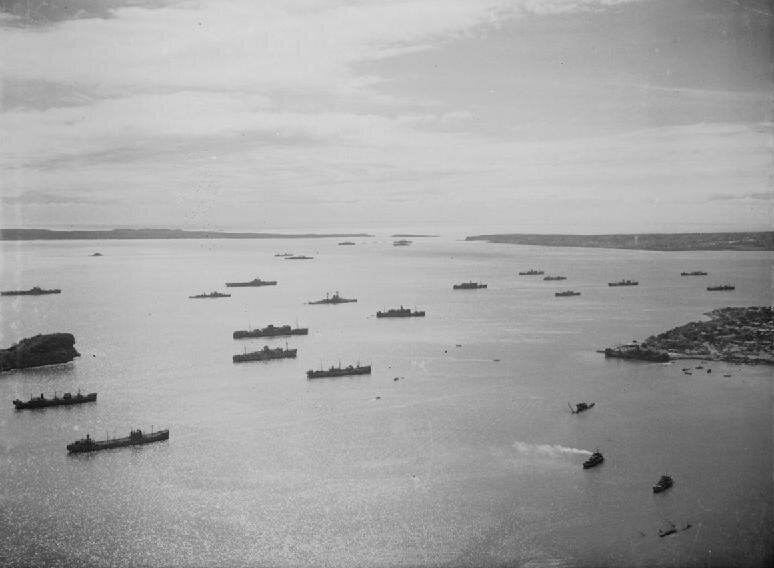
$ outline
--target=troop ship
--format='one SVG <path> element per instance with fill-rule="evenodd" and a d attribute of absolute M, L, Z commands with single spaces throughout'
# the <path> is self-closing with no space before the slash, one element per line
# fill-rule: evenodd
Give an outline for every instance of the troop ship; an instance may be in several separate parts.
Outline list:
<path fill-rule="evenodd" d="M 413 311 L 407 308 L 403 308 L 402 306 L 398 309 L 389 309 L 386 311 L 377 311 L 376 316 L 378 318 L 393 318 L 416 317 L 425 317 L 425 311 Z"/>
<path fill-rule="evenodd" d="M 684 271 L 679 275 L 684 276 L 704 276 L 708 275 L 708 273 L 704 271 L 696 271 L 686 272 Z"/>
<path fill-rule="evenodd" d="M 709 291 L 728 291 L 735 290 L 735 286 L 734 285 L 724 284 L 726 285 L 708 286 L 707 289 Z"/>
<path fill-rule="evenodd" d="M 37 286 L 36 286 L 28 290 L 18 290 L 4 291 L 0 292 L 0 295 L 6 296 L 23 295 L 38 295 L 57 294 L 61 294 L 61 289 L 43 289 Z"/>
<path fill-rule="evenodd" d="M 252 280 L 247 282 L 227 282 L 225 287 L 247 287 L 270 286 L 277 285 L 277 281 L 264 281 L 259 278 L 256 278 Z"/>
<path fill-rule="evenodd" d="M 453 285 L 453 289 L 457 290 L 460 289 L 487 289 L 487 284 L 482 283 L 478 283 L 471 281 L 465 283 L 455 284 Z"/>
<path fill-rule="evenodd" d="M 603 463 L 604 459 L 603 455 L 597 449 L 587 460 L 583 462 L 583 468 L 588 469 L 596 466 Z"/>
<path fill-rule="evenodd" d="M 338 367 L 331 366 L 328 370 L 311 370 L 307 371 L 307 379 L 330 377 L 334 377 L 371 374 L 371 365 L 362 366 L 358 365 L 354 366 L 352 365 L 342 368 L 340 363 Z"/>
<path fill-rule="evenodd" d="M 325 298 L 315 301 L 311 301 L 307 303 L 308 305 L 327 304 L 331 304 L 350 303 L 357 302 L 357 299 L 350 299 L 344 298 L 340 296 L 337 290 L 332 296 L 327 293 Z"/>
<path fill-rule="evenodd" d="M 625 279 L 615 282 L 610 282 L 609 281 L 608 286 L 612 287 L 623 286 L 636 286 L 639 284 L 638 281 L 628 280 L 629 279 Z"/>
<path fill-rule="evenodd" d="M 286 358 L 296 358 L 297 353 L 297 349 L 269 348 L 268 346 L 264 346 L 261 350 L 253 352 L 247 352 L 240 354 L 233 355 L 232 359 L 233 363 L 238 363 L 254 361 L 262 361 Z"/>
<path fill-rule="evenodd" d="M 97 397 L 97 393 L 91 393 L 84 395 L 79 392 L 75 395 L 67 392 L 60 398 L 55 394 L 53 398 L 48 399 L 42 394 L 38 397 L 31 397 L 29 401 L 24 401 L 17 399 L 13 401 L 14 406 L 19 410 L 41 408 L 55 406 L 59 406 L 79 404 L 83 403 L 96 401 Z"/>
<path fill-rule="evenodd" d="M 96 441 L 91 438 L 89 434 L 84 438 L 66 446 L 69 453 L 78 453 L 89 452 L 121 447 L 140 445 L 157 442 L 169 439 L 169 430 L 167 429 L 156 432 L 144 433 L 139 429 L 131 431 L 129 437 L 108 439 L 101 441 Z"/>
<path fill-rule="evenodd" d="M 670 360 L 670 355 L 666 352 L 648 348 L 635 343 L 634 344 L 622 345 L 604 349 L 604 354 L 606 358 L 617 358 L 639 360 L 658 362 L 666 362 Z"/>
<path fill-rule="evenodd" d="M 550 276 L 546 276 L 542 279 L 545 281 L 560 281 L 565 280 L 568 278 L 564 276 L 552 276 L 548 275 Z"/>
<path fill-rule="evenodd" d="M 275 326 L 271 324 L 261 329 L 249 330 L 238 330 L 233 332 L 233 339 L 254 338 L 300 335 L 308 335 L 308 328 L 293 328 L 289 325 Z"/>
<path fill-rule="evenodd" d="M 543 275 L 545 271 L 541 270 L 534 269 L 530 269 L 526 271 L 522 271 L 517 274 L 521 275 Z"/>
<path fill-rule="evenodd" d="M 570 290 L 566 291 L 556 292 L 554 296 L 559 297 L 578 296 L 582 293 Z"/>
<path fill-rule="evenodd" d="M 188 296 L 192 299 L 213 298 L 218 298 L 231 297 L 231 294 L 222 293 L 215 291 L 214 292 L 198 294 L 199 295 Z"/>
<path fill-rule="evenodd" d="M 666 474 L 661 477 L 657 483 L 653 485 L 653 493 L 659 493 L 668 489 L 672 487 L 674 483 L 673 479 L 670 475 Z"/>

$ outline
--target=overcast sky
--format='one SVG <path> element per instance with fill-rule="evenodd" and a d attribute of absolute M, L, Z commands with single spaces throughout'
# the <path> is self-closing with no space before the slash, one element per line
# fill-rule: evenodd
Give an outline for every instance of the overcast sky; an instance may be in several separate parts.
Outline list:
<path fill-rule="evenodd" d="M 294 230 L 406 229 L 462 232 L 624 232 L 771 229 L 774 179 L 774 18 L 769 0 L 180 0 L 0 0 L 0 221 L 3 227 L 161 226 L 199 229 Z"/>

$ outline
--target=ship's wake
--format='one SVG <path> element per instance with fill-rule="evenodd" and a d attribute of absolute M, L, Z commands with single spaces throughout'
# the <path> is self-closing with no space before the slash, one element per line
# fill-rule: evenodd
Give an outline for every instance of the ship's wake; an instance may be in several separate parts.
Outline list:
<path fill-rule="evenodd" d="M 516 441 L 513 446 L 519 453 L 538 455 L 546 457 L 557 457 L 563 455 L 591 455 L 593 452 L 583 449 L 567 447 L 561 445 L 539 444 L 535 444 L 518 441 Z"/>

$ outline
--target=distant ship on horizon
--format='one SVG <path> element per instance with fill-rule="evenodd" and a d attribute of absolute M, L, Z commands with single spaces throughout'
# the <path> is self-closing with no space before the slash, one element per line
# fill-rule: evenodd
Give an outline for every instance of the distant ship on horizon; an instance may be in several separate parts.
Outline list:
<path fill-rule="evenodd" d="M 735 285 L 725 284 L 724 285 L 708 286 L 707 289 L 709 291 L 728 291 L 735 290 Z"/>
<path fill-rule="evenodd" d="M 570 290 L 566 291 L 556 292 L 555 295 L 557 297 L 561 297 L 578 296 L 582 293 Z"/>
<path fill-rule="evenodd" d="M 233 363 L 239 363 L 253 361 L 263 361 L 286 358 L 296 358 L 297 353 L 297 349 L 290 349 L 279 347 L 273 349 L 265 345 L 261 350 L 252 352 L 245 352 L 241 354 L 237 354 L 232 356 Z"/>
<path fill-rule="evenodd" d="M 612 287 L 625 286 L 637 286 L 640 282 L 626 279 L 622 279 L 622 280 L 614 282 L 610 282 L 609 281 L 608 286 Z"/>
<path fill-rule="evenodd" d="M 316 378 L 333 377 L 371 374 L 371 365 L 362 366 L 358 364 L 354 366 L 350 365 L 342 368 L 340 362 L 338 367 L 331 366 L 328 370 L 311 370 L 307 371 L 307 378 L 311 379 Z"/>
<path fill-rule="evenodd" d="M 704 271 L 698 270 L 698 271 L 685 272 L 685 271 L 681 272 L 681 276 L 704 276 L 708 275 L 708 273 Z"/>
<path fill-rule="evenodd" d="M 268 286 L 272 286 L 277 285 L 277 281 L 264 281 L 259 278 L 256 278 L 252 280 L 247 282 L 227 282 L 225 287 L 251 287 Z"/>
<path fill-rule="evenodd" d="M 357 302 L 357 299 L 350 299 L 341 297 L 337 290 L 332 296 L 328 293 L 326 293 L 326 297 L 320 300 L 307 302 L 308 305 L 330 304 L 334 304 L 349 303 Z"/>
<path fill-rule="evenodd" d="M 411 309 L 401 306 L 397 309 L 389 309 L 385 311 L 377 311 L 376 316 L 378 318 L 394 318 L 417 317 L 425 317 L 425 311 L 417 311 L 419 310 L 412 311 Z"/>
<path fill-rule="evenodd" d="M 565 280 L 568 278 L 564 276 L 552 276 L 548 275 L 550 276 L 546 276 L 542 279 L 545 281 L 560 281 Z"/>
<path fill-rule="evenodd" d="M 233 339 L 254 338 L 300 335 L 308 335 L 308 328 L 293 328 L 289 325 L 275 326 L 272 323 L 263 328 L 252 330 L 238 330 L 233 332 Z"/>
<path fill-rule="evenodd" d="M 24 401 L 17 399 L 12 401 L 17 410 L 41 408 L 56 406 L 64 406 L 96 401 L 97 397 L 97 393 L 91 393 L 84 395 L 79 392 L 74 396 L 69 392 L 65 392 L 62 397 L 58 397 L 55 392 L 54 397 L 47 399 L 42 392 L 39 397 L 31 397 L 29 401 Z"/>
<path fill-rule="evenodd" d="M 189 296 L 190 299 L 215 298 L 231 297 L 231 294 L 222 293 L 220 292 L 214 291 L 209 293 L 203 293 L 195 295 Z"/>
<path fill-rule="evenodd" d="M 453 285 L 453 289 L 457 290 L 461 289 L 465 290 L 472 289 L 486 289 L 488 284 L 474 282 L 472 281 L 462 283 Z"/>
<path fill-rule="evenodd" d="M 61 289 L 43 289 L 38 286 L 35 286 L 28 290 L 16 290 L 4 291 L 0 292 L 0 295 L 6 296 L 23 295 L 31 295 L 35 296 L 40 295 L 57 294 L 61 294 Z"/>
<path fill-rule="evenodd" d="M 66 447 L 69 453 L 79 453 L 90 452 L 126 446 L 141 445 L 167 440 L 169 437 L 169 430 L 167 429 L 147 434 L 138 429 L 136 430 L 131 430 L 129 437 L 108 439 L 101 441 L 96 441 L 88 434 L 82 439 L 67 445 Z"/>
<path fill-rule="evenodd" d="M 413 243 L 411 242 L 413 241 L 405 239 L 401 239 L 399 240 L 393 241 L 393 246 L 409 246 Z"/>
<path fill-rule="evenodd" d="M 530 269 L 526 271 L 522 271 L 517 274 L 521 275 L 543 275 L 544 271 L 542 270 L 534 269 Z"/>

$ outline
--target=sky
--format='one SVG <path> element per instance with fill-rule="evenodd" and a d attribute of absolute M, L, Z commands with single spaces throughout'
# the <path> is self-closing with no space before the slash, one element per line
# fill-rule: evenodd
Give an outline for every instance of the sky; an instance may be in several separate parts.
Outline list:
<path fill-rule="evenodd" d="M 582 233 L 771 230 L 774 215 L 774 2 L 757 0 L 0 0 L 0 226 L 22 228 L 162 227 L 217 230 L 344 231 L 404 230 L 469 234 L 491 232 Z"/>

